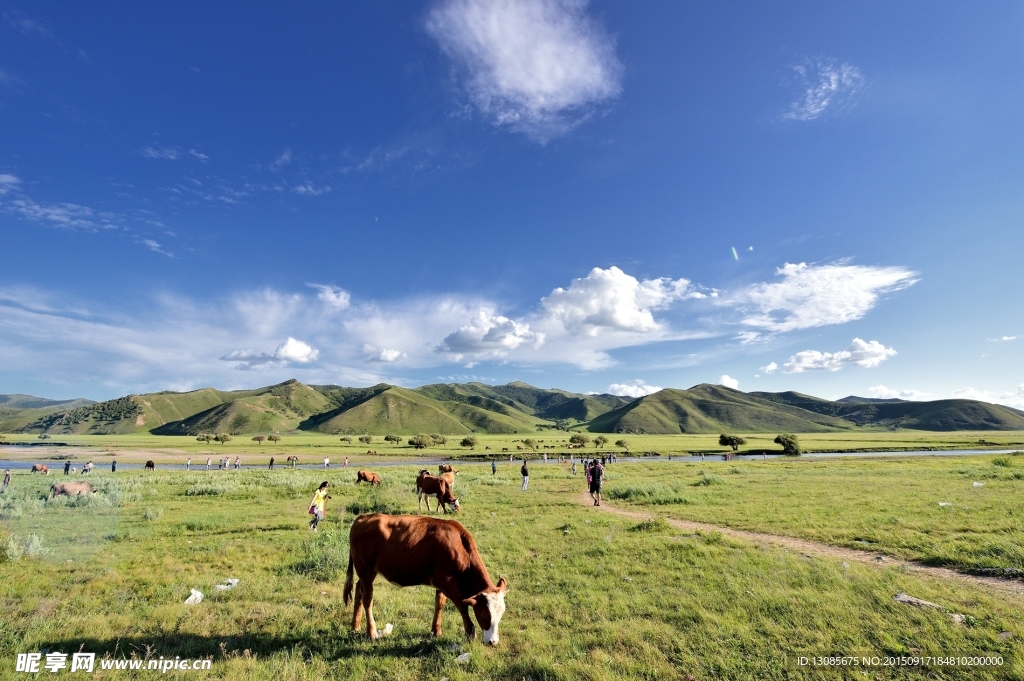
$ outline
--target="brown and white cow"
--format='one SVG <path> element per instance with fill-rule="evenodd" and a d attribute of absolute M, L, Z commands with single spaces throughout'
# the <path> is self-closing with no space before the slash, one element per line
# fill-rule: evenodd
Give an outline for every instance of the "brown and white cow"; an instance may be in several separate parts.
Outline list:
<path fill-rule="evenodd" d="M 431 475 L 428 470 L 422 469 L 416 481 L 416 486 L 418 498 L 418 507 L 421 511 L 421 505 L 424 499 L 426 500 L 427 510 L 431 512 L 429 505 L 429 496 L 435 496 L 438 505 L 433 512 L 440 508 L 447 514 L 450 505 L 456 513 L 460 511 L 460 504 L 458 498 L 454 497 L 451 486 L 444 478 Z M 445 475 L 453 475 L 449 473 Z"/>
<path fill-rule="evenodd" d="M 48 476 L 49 470 L 48 466 L 40 464 L 34 464 L 31 469 L 32 474 L 39 472 L 43 473 Z"/>
<path fill-rule="evenodd" d="M 96 491 L 89 482 L 81 481 L 79 482 L 71 482 L 57 483 L 51 486 L 49 499 L 53 499 L 57 496 L 79 496 L 85 494 L 94 494 Z"/>
<path fill-rule="evenodd" d="M 471 607 L 483 632 L 483 643 L 495 646 L 499 641 L 498 627 L 505 610 L 504 598 L 508 584 L 503 576 L 494 585 L 480 556 L 472 535 L 459 522 L 419 516 L 392 516 L 384 514 L 359 515 L 350 529 L 350 554 L 344 591 L 344 604 L 349 605 L 353 591 L 353 570 L 358 575 L 352 624 L 353 631 L 359 630 L 364 609 L 367 617 L 367 634 L 372 639 L 380 638 L 373 616 L 373 582 L 378 574 L 398 586 L 430 585 L 436 589 L 432 634 L 438 637 L 441 633 L 441 610 L 449 598 L 462 615 L 467 640 L 475 638 L 475 627 L 468 613 Z"/>
<path fill-rule="evenodd" d="M 381 482 L 380 476 L 376 473 L 370 471 L 360 470 L 357 473 L 356 483 L 365 482 L 370 484 L 379 486 Z"/>
<path fill-rule="evenodd" d="M 459 470 L 455 469 L 453 465 L 447 464 L 438 464 L 438 472 L 439 476 L 445 473 L 452 473 L 458 476 Z"/>

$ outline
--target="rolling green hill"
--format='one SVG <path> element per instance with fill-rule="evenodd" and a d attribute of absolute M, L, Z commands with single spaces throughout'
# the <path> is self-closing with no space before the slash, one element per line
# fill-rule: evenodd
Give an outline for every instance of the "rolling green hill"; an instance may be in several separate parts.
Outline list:
<path fill-rule="evenodd" d="M 964 399 L 954 399 L 919 402 L 899 400 L 883 400 L 849 397 L 833 402 L 793 392 L 777 393 L 749 393 L 762 399 L 844 419 L 859 426 L 871 426 L 939 431 L 968 430 L 1024 430 L 1024 412 L 1005 406 Z"/>
<path fill-rule="evenodd" d="M 853 424 L 834 417 L 779 403 L 774 403 L 719 385 L 701 384 L 686 390 L 666 389 L 638 399 L 618 409 L 606 413 L 588 423 L 588 430 L 593 432 L 666 434 L 683 433 L 761 432 L 780 431 L 803 432 L 820 432 L 852 428 Z"/>
<path fill-rule="evenodd" d="M 159 435 L 197 435 L 203 433 L 250 434 L 299 430 L 335 434 L 411 435 L 421 433 L 526 433 L 554 427 L 584 428 L 593 432 L 665 434 L 685 433 L 708 434 L 727 432 L 826 432 L 859 428 L 945 431 L 968 430 L 1024 430 L 1024 412 L 1007 407 L 970 400 L 941 400 L 922 402 L 849 397 L 835 402 L 795 392 L 742 392 L 717 385 L 702 384 L 686 390 L 668 389 L 635 400 L 611 395 L 582 395 L 554 389 L 540 389 L 521 382 L 493 386 L 480 383 L 426 385 L 413 390 L 385 384 L 364 388 L 350 388 L 334 385 L 310 386 L 293 380 L 253 390 L 224 391 L 208 388 L 187 392 L 163 392 L 128 396 L 97 403 L 86 400 L 55 401 L 23 395 L 0 395 L 0 432 L 67 434 L 121 434 L 147 432 Z"/>

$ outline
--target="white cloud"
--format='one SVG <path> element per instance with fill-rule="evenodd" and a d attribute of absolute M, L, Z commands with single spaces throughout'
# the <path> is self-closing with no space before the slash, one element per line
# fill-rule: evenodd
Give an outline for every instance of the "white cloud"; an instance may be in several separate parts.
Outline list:
<path fill-rule="evenodd" d="M 1019 409 L 1024 409 L 1024 382 L 1012 390 L 1001 394 L 998 400 L 999 403 Z"/>
<path fill-rule="evenodd" d="M 189 149 L 189 154 L 201 161 L 205 162 L 205 161 L 209 160 L 209 156 L 201 153 L 194 149 Z"/>
<path fill-rule="evenodd" d="M 97 213 L 88 207 L 70 203 L 40 204 L 28 198 L 19 198 L 8 201 L 5 206 L 6 210 L 31 221 L 42 222 L 53 226 L 70 229 L 94 230 L 116 228 L 115 217 L 108 213 Z"/>
<path fill-rule="evenodd" d="M 886 359 L 897 354 L 895 350 L 875 341 L 866 342 L 855 337 L 849 349 L 833 353 L 808 350 L 797 353 L 790 358 L 783 366 L 783 372 L 788 373 L 796 373 L 819 370 L 837 371 L 850 364 L 868 368 L 877 366 Z"/>
<path fill-rule="evenodd" d="M 901 390 L 891 389 L 883 385 L 878 385 L 868 388 L 868 392 L 874 397 L 884 399 L 891 399 L 895 398 L 909 400 L 916 400 L 930 395 L 930 393 L 913 390 Z"/>
<path fill-rule="evenodd" d="M 317 298 L 335 310 L 342 310 L 350 307 L 351 296 L 348 291 L 332 285 L 309 284 L 307 285 L 318 290 Z"/>
<path fill-rule="evenodd" d="M 291 189 L 296 194 L 308 196 L 319 196 L 331 192 L 331 187 L 326 185 L 318 186 L 308 182 L 294 187 Z"/>
<path fill-rule="evenodd" d="M 774 332 L 784 332 L 826 325 L 840 324 L 860 319 L 875 306 L 880 295 L 903 289 L 917 282 L 917 273 L 902 267 L 881 267 L 848 265 L 844 261 L 824 265 L 786 264 L 776 271 L 783 278 L 781 282 L 755 284 L 733 295 L 722 297 L 722 304 L 735 307 L 745 314 L 741 324 Z"/>
<path fill-rule="evenodd" d="M 179 158 L 182 150 L 178 147 L 168 147 L 159 145 L 145 146 L 141 151 L 141 154 L 149 158 L 164 160 L 175 160 Z"/>
<path fill-rule="evenodd" d="M 592 113 L 595 106 L 613 99 L 620 93 L 622 68 L 615 54 L 613 39 L 595 22 L 586 15 L 587 0 L 442 0 L 432 10 L 427 21 L 426 29 L 456 65 L 464 88 L 472 105 L 495 124 L 524 132 L 542 141 L 567 131 Z"/>
<path fill-rule="evenodd" d="M 270 164 L 270 168 L 274 170 L 278 170 L 291 162 L 292 158 L 292 153 L 290 149 L 286 149 L 275 161 Z"/>
<path fill-rule="evenodd" d="M 406 356 L 406 354 L 398 350 L 386 348 L 380 349 L 372 345 L 366 344 L 362 348 L 368 355 L 368 361 L 389 363 L 394 362 Z"/>
<path fill-rule="evenodd" d="M 991 339 L 992 341 L 997 342 L 1006 342 L 1016 340 L 1019 336 L 1007 336 L 1005 335 L 999 338 Z M 0 176 L 0 179 L 2 179 L 2 176 Z"/>
<path fill-rule="evenodd" d="M 1018 409 L 1024 409 L 1024 383 L 1017 385 L 1014 389 L 997 394 L 991 391 L 985 390 L 978 390 L 970 387 L 953 392 L 955 398 L 975 400 L 984 402 L 1000 404 Z"/>
<path fill-rule="evenodd" d="M 767 365 L 760 368 L 764 373 L 771 374 L 775 372 L 778 368 L 778 364 L 773 361 Z"/>
<path fill-rule="evenodd" d="M 792 67 L 803 90 L 800 97 L 791 104 L 788 110 L 781 115 L 782 119 L 805 121 L 817 119 L 830 111 L 834 113 L 845 109 L 852 105 L 858 92 L 864 87 L 865 79 L 860 70 L 855 66 L 846 62 L 841 63 L 834 59 L 823 58 L 815 60 L 808 60 Z"/>
<path fill-rule="evenodd" d="M 539 346 L 544 340 L 544 335 L 531 332 L 528 323 L 518 322 L 486 310 L 478 310 L 476 317 L 470 322 L 444 338 L 441 349 L 454 353 L 486 354 L 492 356 L 501 357 L 524 343 L 533 343 Z"/>
<path fill-rule="evenodd" d="M 614 266 L 606 270 L 595 268 L 585 278 L 575 279 L 568 289 L 558 288 L 540 301 L 550 317 L 558 320 L 571 334 L 595 336 L 605 328 L 636 333 L 647 333 L 659 329 L 659 324 L 653 317 L 652 310 L 661 309 L 682 298 L 703 298 L 704 294 L 694 291 L 686 279 L 673 280 L 666 278 L 640 281 Z"/>
<path fill-rule="evenodd" d="M 994 395 L 988 391 L 979 390 L 969 387 L 964 389 L 956 390 L 953 394 L 955 398 L 992 402 L 994 398 Z"/>
<path fill-rule="evenodd" d="M 289 336 L 286 341 L 280 345 L 271 353 L 257 353 L 250 350 L 235 350 L 220 358 L 225 361 L 239 362 L 235 368 L 240 369 L 257 369 L 294 363 L 305 364 L 316 360 L 320 352 L 306 343 Z"/>
<path fill-rule="evenodd" d="M 639 378 L 625 383 L 613 383 L 607 388 L 606 393 L 614 395 L 637 398 L 652 394 L 661 391 L 663 388 L 659 386 L 649 385 Z"/>
<path fill-rule="evenodd" d="M 6 194 L 10 191 L 18 188 L 21 181 L 19 178 L 11 174 L 3 173 L 0 176 L 0 195 Z"/>
<path fill-rule="evenodd" d="M 718 384 L 722 385 L 731 389 L 738 390 L 739 386 L 739 382 L 737 379 L 733 378 L 728 375 L 723 375 L 718 379 Z"/>
<path fill-rule="evenodd" d="M 163 249 L 161 244 L 151 239 L 143 239 L 141 243 L 151 250 L 158 253 L 165 255 L 169 257 L 173 257 L 173 254 Z"/>

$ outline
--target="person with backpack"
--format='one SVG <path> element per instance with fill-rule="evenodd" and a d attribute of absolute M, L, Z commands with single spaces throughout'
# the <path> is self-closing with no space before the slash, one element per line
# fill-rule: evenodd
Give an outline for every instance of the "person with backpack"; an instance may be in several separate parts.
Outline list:
<path fill-rule="evenodd" d="M 522 482 L 522 491 L 527 491 L 529 479 L 529 474 L 528 465 L 525 457 L 521 468 Z"/>

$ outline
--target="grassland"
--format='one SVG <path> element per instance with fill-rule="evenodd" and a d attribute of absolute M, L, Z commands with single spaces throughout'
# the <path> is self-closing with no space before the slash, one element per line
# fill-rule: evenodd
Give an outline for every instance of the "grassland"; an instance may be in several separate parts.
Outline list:
<path fill-rule="evenodd" d="M 169 463 L 183 463 L 188 456 L 240 455 L 245 461 L 260 460 L 295 454 L 306 464 L 327 456 L 334 458 L 348 456 L 356 460 L 372 448 L 378 455 L 410 458 L 424 456 L 453 457 L 500 457 L 505 448 L 517 456 L 525 455 L 535 458 L 546 452 L 550 455 L 565 453 L 569 434 L 555 430 L 524 435 L 477 434 L 478 445 L 473 449 L 459 446 L 462 436 L 448 436 L 446 444 L 419 451 L 408 445 L 404 436 L 400 445 L 394 446 L 375 435 L 369 445 L 359 442 L 357 436 L 350 436 L 351 442 L 342 442 L 340 436 L 306 432 L 284 433 L 280 442 L 259 445 L 246 436 L 239 436 L 225 444 L 200 442 L 190 436 L 153 435 L 146 433 L 119 435 L 55 435 L 43 444 L 63 443 L 70 446 L 53 448 L 59 455 L 85 459 L 116 456 L 119 461 L 141 461 L 148 458 Z M 853 431 L 799 434 L 800 444 L 810 452 L 849 452 L 1024 448 L 1024 431 L 978 431 L 944 432 L 899 430 L 895 431 Z M 729 448 L 718 445 L 718 435 L 611 435 L 607 444 L 599 451 L 591 444 L 575 453 L 611 452 L 667 456 L 705 452 L 715 454 L 725 453 Z M 777 433 L 734 433 L 748 440 L 738 453 L 782 449 L 772 442 Z M 42 454 L 37 446 L 0 449 L 0 458 L 47 458 L 54 454 Z M 9 434 L 3 436 L 6 443 L 41 444 L 36 435 Z M 525 437 L 537 440 L 537 450 L 517 450 Z M 628 445 L 625 450 L 612 444 L 623 438 Z"/>
<path fill-rule="evenodd" d="M 520 492 L 516 466 L 502 465 L 495 477 L 483 466 L 466 466 L 456 486 L 465 507 L 460 519 L 475 536 L 492 575 L 505 574 L 511 584 L 499 648 L 464 643 L 457 613 L 446 609 L 442 638 L 427 636 L 433 597 L 431 589 L 379 586 L 374 599 L 378 622 L 395 624 L 395 634 L 375 644 L 348 632 L 350 610 L 342 605 L 341 589 L 347 554 L 347 528 L 357 510 L 415 511 L 414 466 L 385 468 L 383 490 L 356 488 L 348 471 L 134 472 L 93 474 L 101 495 L 79 503 L 39 501 L 50 479 L 18 472 L 0 507 L 4 527 L 0 545 L 24 546 L 33 535 L 35 555 L 0 563 L 0 659 L 11 665 L 16 652 L 48 649 L 69 652 L 80 649 L 115 656 L 210 657 L 214 662 L 210 679 L 718 679 L 846 678 L 863 674 L 797 667 L 799 655 L 1000 655 L 1003 668 L 872 669 L 868 678 L 1019 678 L 1024 634 L 1024 598 L 958 582 L 942 581 L 902 571 L 761 549 L 713 533 L 685 534 L 657 521 L 640 523 L 579 504 L 582 480 L 555 463 L 534 465 L 529 493 Z M 1014 476 L 1022 457 L 996 466 L 989 457 L 948 457 L 943 459 L 670 463 L 621 463 L 610 466 L 607 490 L 621 504 L 663 514 L 834 541 L 877 523 L 878 546 L 894 532 L 909 556 L 930 537 L 956 548 L 988 535 L 1019 543 L 1020 490 L 1024 482 Z M 319 535 L 305 528 L 307 498 L 324 476 L 331 481 L 333 501 Z M 898 591 L 943 605 L 944 611 L 905 606 L 892 600 Z M 936 502 L 948 500 L 969 507 L 943 517 Z M 197 607 L 182 604 L 193 587 L 208 595 Z M 232 576 L 242 581 L 232 591 L 218 592 L 212 586 Z M 966 624 L 955 624 L 947 613 L 966 614 Z M 467 665 L 454 660 L 462 652 L 472 653 Z M 972 481 L 992 471 L 980 489 Z"/>

